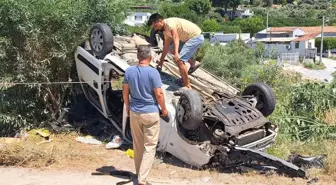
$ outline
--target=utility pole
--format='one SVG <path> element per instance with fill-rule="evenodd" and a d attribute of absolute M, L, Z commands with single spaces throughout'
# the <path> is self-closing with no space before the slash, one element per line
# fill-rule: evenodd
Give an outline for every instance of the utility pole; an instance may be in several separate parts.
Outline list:
<path fill-rule="evenodd" d="M 268 31 L 268 26 L 269 26 L 268 22 L 270 22 L 268 20 L 269 16 L 269 12 L 267 10 L 267 20 L 266 31 Z"/>
<path fill-rule="evenodd" d="M 325 17 L 323 15 L 323 18 L 321 30 L 321 36 L 320 51 L 320 57 L 319 64 L 321 64 L 322 60 L 323 46 L 323 36 L 324 22 Z"/>

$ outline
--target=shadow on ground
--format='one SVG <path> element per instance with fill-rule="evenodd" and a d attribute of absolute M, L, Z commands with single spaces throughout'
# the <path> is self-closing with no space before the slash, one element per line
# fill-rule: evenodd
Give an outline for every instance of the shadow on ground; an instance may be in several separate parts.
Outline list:
<path fill-rule="evenodd" d="M 126 181 L 122 181 L 117 183 L 117 185 L 127 184 L 131 182 L 133 182 L 133 185 L 138 185 L 138 182 L 137 175 L 131 172 L 127 171 L 119 170 L 112 166 L 104 166 L 99 168 L 98 169 L 97 167 L 96 172 L 92 172 L 92 175 L 108 175 L 123 179 L 126 179 Z"/>

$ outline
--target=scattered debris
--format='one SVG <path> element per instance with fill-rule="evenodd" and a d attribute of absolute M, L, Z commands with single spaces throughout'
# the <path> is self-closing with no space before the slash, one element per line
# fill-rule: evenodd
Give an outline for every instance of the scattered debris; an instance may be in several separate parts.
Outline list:
<path fill-rule="evenodd" d="M 120 147 L 123 143 L 123 142 L 119 135 L 115 135 L 112 140 L 112 141 L 107 144 L 106 145 L 106 149 L 115 149 Z"/>
<path fill-rule="evenodd" d="M 317 183 L 319 179 L 316 177 L 307 182 L 307 184 L 312 184 Z"/>
<path fill-rule="evenodd" d="M 325 161 L 326 155 L 324 154 L 317 156 L 312 157 L 304 156 L 294 153 L 291 156 L 290 154 L 288 161 L 292 163 L 301 168 L 313 168 L 311 167 L 320 168 L 324 168 Z"/>
<path fill-rule="evenodd" d="M 206 177 L 204 177 L 203 179 L 202 177 L 202 182 L 206 183 L 210 182 L 210 178 Z"/>
<path fill-rule="evenodd" d="M 77 136 L 76 141 L 88 144 L 97 145 L 99 145 L 104 144 L 102 142 L 96 139 L 91 136 L 87 136 L 85 137 L 78 137 Z"/>
<path fill-rule="evenodd" d="M 177 172 L 174 170 L 169 174 L 171 175 Z"/>
<path fill-rule="evenodd" d="M 132 149 L 128 149 L 126 152 L 126 155 L 132 158 L 134 158 L 134 151 Z"/>

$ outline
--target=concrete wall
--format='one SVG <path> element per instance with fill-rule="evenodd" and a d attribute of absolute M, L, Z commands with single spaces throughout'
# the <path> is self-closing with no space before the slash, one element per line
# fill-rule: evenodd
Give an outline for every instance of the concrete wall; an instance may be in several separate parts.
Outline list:
<path fill-rule="evenodd" d="M 270 44 L 264 43 L 265 45 L 266 55 L 269 56 L 270 56 L 272 52 L 272 48 L 273 48 L 280 57 L 281 53 L 294 53 L 298 52 L 300 56 L 300 57 L 304 57 L 306 54 L 306 50 L 308 47 L 308 42 L 311 42 L 312 44 L 312 48 L 316 47 L 315 46 L 315 42 L 312 40 L 308 41 L 302 41 L 298 42 L 298 48 L 296 48 L 296 42 L 284 43 L 274 43 Z M 288 45 L 290 45 L 290 49 L 287 48 Z"/>
<path fill-rule="evenodd" d="M 281 55 L 281 53 L 286 53 L 291 52 L 285 47 L 289 44 L 291 43 L 284 44 L 280 43 L 282 44 L 275 43 L 269 44 L 265 43 L 264 42 L 265 46 L 266 55 L 269 56 L 272 54 L 272 47 L 275 52 L 276 50 L 277 55 Z"/>

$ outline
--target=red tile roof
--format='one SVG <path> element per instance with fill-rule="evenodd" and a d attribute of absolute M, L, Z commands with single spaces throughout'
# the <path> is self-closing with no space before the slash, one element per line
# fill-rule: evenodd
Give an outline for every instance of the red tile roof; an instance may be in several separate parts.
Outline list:
<path fill-rule="evenodd" d="M 318 35 L 320 34 L 318 33 L 310 33 L 306 34 L 295 39 L 293 40 L 296 41 L 306 41 L 314 38 Z"/>
<path fill-rule="evenodd" d="M 272 27 L 267 31 L 270 32 L 291 32 L 298 28 L 299 27 Z"/>
<path fill-rule="evenodd" d="M 299 29 L 300 29 L 306 33 L 314 33 L 321 32 L 321 26 L 316 26 L 312 27 L 272 27 L 267 31 L 270 32 L 291 32 L 298 28 Z M 336 32 L 336 26 L 325 26 L 324 28 L 324 32 Z"/>
<path fill-rule="evenodd" d="M 300 29 L 306 33 L 321 33 L 321 26 L 316 26 L 314 27 L 299 27 L 299 29 Z M 323 32 L 336 32 L 336 26 L 325 26 Z"/>
<path fill-rule="evenodd" d="M 267 31 L 270 32 L 292 32 L 296 29 L 299 29 L 301 30 L 306 34 L 302 36 L 295 39 L 293 40 L 296 41 L 304 41 L 309 40 L 314 38 L 321 33 L 321 26 L 315 26 L 313 27 L 272 27 Z M 325 33 L 329 32 L 333 32 L 336 33 L 336 26 L 325 26 L 323 32 Z"/>

